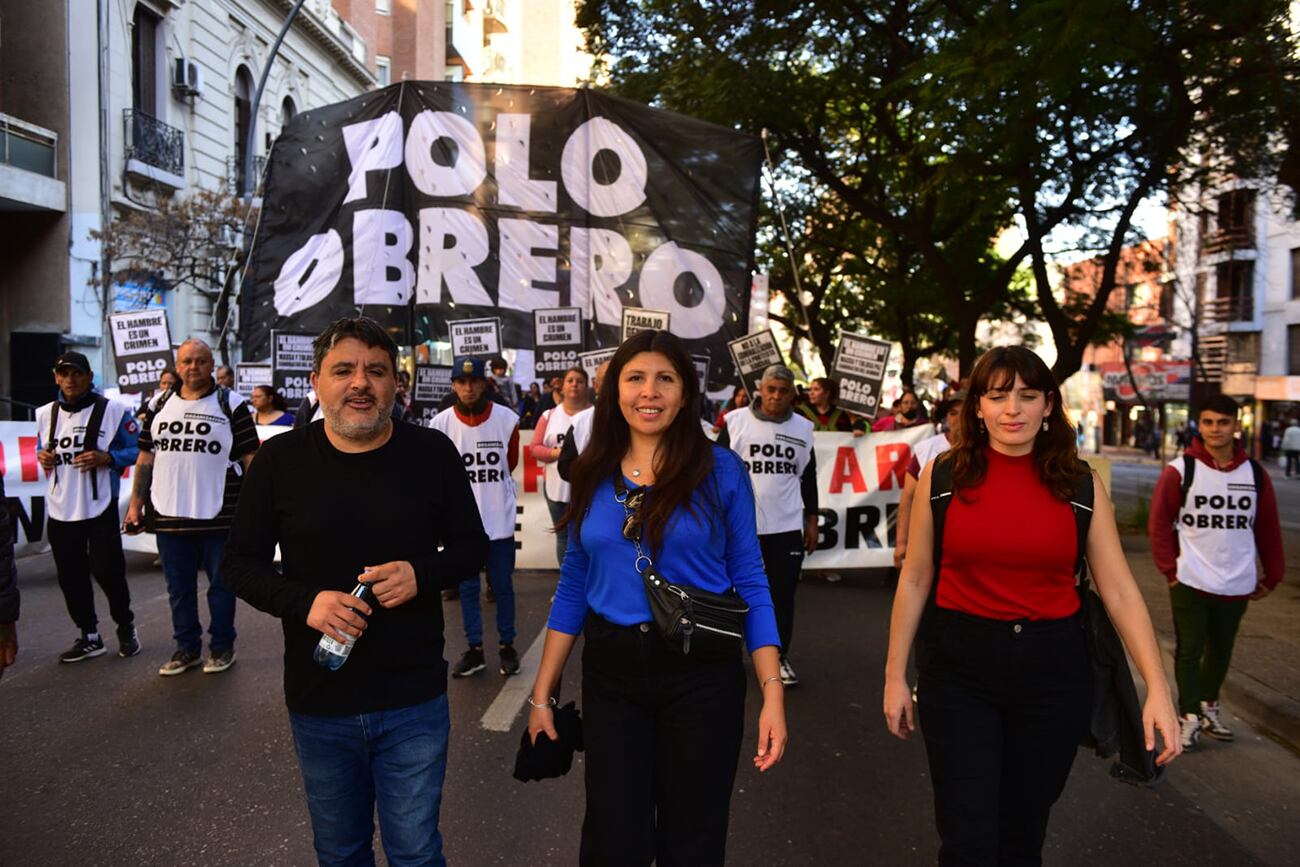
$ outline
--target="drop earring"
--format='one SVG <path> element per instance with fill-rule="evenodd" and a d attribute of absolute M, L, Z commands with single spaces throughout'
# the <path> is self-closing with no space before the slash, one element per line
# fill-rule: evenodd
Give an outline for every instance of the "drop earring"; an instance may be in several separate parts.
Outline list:
<path fill-rule="evenodd" d="M 982 435 L 987 433 L 987 429 L 982 417 L 977 419 L 978 423 L 979 431 Z"/>
<path fill-rule="evenodd" d="M 1048 420 L 1044 419 L 1042 426 L 1042 430 L 1045 432 L 1049 430 L 1049 424 Z"/>

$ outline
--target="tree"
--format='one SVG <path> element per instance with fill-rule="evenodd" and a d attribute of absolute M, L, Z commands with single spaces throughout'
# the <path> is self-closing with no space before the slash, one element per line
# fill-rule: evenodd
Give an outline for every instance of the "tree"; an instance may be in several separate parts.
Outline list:
<path fill-rule="evenodd" d="M 242 236 L 245 225 L 256 221 L 256 212 L 226 192 L 199 190 L 184 198 L 159 197 L 151 210 L 132 210 L 118 217 L 105 230 L 90 230 L 90 239 L 100 242 L 110 267 L 107 273 L 99 273 L 91 278 L 91 284 L 106 292 L 115 284 L 153 280 L 169 284 L 173 289 L 187 288 L 207 299 L 214 310 L 211 331 L 218 334 L 217 347 L 222 363 L 229 360 L 228 314 L 242 255 Z"/>
<path fill-rule="evenodd" d="M 1057 376 L 1063 379 L 1079 368 L 1084 348 L 1099 334 L 1123 248 L 1138 239 L 1133 216 L 1151 196 L 1197 178 L 1261 172 L 1275 159 L 1270 136 L 1295 80 L 1284 0 L 1165 2 L 1158 0 L 1043 0 L 990 4 L 956 0 L 862 4 L 823 0 L 679 4 L 670 0 L 586 0 L 578 16 L 596 56 L 609 57 L 609 82 L 625 95 L 747 130 L 769 129 L 781 176 L 836 201 L 841 219 L 858 224 L 854 238 L 885 239 L 887 249 L 909 251 L 944 301 L 940 309 L 955 334 L 960 370 L 967 373 L 976 358 L 978 322 L 1015 303 L 1012 290 L 1025 264 L 1034 276 L 1035 314 L 1047 322 L 1058 345 Z M 1053 256 L 1070 250 L 1096 252 L 1104 257 L 1103 280 L 1091 302 L 1080 307 L 1058 297 L 1048 265 Z M 1005 256 L 994 253 L 994 238 L 1015 225 L 1022 242 Z M 891 286 L 901 293 L 910 269 L 896 269 Z"/>

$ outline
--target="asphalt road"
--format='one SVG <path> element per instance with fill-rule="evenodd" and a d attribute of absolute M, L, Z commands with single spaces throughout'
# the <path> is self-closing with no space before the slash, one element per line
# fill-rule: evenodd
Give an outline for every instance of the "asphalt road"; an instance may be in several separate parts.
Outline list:
<path fill-rule="evenodd" d="M 155 669 L 170 655 L 170 621 L 162 576 L 143 555 L 128 555 L 131 584 L 145 651 L 130 661 L 110 655 L 75 665 L 59 665 L 55 658 L 74 638 L 47 555 L 19 561 L 23 598 L 19 662 L 0 679 L 0 865 L 295 865 L 312 863 L 310 831 L 280 688 L 282 647 L 277 623 L 241 605 L 237 664 L 225 674 L 159 678 Z M 884 730 L 879 703 L 890 589 L 860 574 L 833 585 L 811 576 L 801 587 L 793 661 L 805 682 L 787 696 L 792 741 L 786 761 L 763 777 L 742 762 L 733 804 L 728 862 L 737 865 L 844 865 L 933 863 L 937 850 L 924 752 L 920 741 L 897 742 Z M 1108 779 L 1106 762 L 1081 753 L 1067 792 L 1054 812 L 1046 856 L 1048 864 L 1223 863 L 1237 865 L 1294 863 L 1300 844 L 1300 759 L 1238 721 L 1239 741 L 1231 746 L 1214 744 L 1176 763 L 1167 782 L 1154 790 L 1132 788 Z M 442 824 L 449 861 L 455 865 L 574 865 L 583 799 L 580 764 L 562 781 L 520 784 L 509 776 L 524 717 L 501 711 L 503 679 L 490 672 L 450 686 L 453 728 Z M 541 630 L 554 577 L 538 573 L 519 577 L 521 651 Z M 457 604 L 448 604 L 449 657 L 463 649 Z M 564 692 L 580 694 L 572 664 Z M 484 729 L 484 716 L 511 729 L 503 732 Z"/>

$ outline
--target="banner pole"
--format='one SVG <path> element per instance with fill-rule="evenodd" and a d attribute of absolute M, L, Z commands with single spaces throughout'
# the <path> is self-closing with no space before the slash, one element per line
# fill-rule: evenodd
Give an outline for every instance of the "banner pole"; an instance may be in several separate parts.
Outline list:
<path fill-rule="evenodd" d="M 803 299 L 798 265 L 784 210 L 783 202 L 777 187 L 773 163 L 767 141 L 768 129 L 762 128 L 760 135 L 764 153 L 764 161 L 767 171 L 768 182 L 772 194 L 791 266 L 795 300 L 803 316 L 810 340 L 816 349 L 816 343 L 812 338 L 811 320 Z M 796 345 L 799 338 L 797 334 L 792 336 Z"/>

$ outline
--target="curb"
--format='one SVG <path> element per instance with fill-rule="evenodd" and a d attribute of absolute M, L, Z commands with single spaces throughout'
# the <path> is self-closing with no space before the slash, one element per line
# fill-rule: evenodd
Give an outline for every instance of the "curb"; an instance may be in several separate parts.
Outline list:
<path fill-rule="evenodd" d="M 1231 667 L 1221 689 L 1221 697 L 1228 706 L 1228 710 L 1240 717 L 1269 737 L 1300 755 L 1300 703 L 1245 673 Z M 1157 635 L 1166 663 L 1166 670 L 1172 673 L 1175 641 L 1166 637 Z"/>

